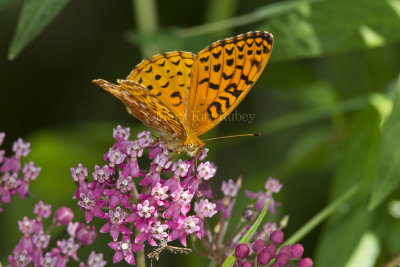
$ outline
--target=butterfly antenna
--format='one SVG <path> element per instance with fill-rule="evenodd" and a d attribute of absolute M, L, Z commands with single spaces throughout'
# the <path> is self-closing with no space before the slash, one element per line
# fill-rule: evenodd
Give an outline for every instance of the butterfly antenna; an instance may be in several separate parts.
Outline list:
<path fill-rule="evenodd" d="M 219 139 L 233 138 L 237 137 L 252 136 L 259 136 L 262 134 L 258 133 L 255 133 L 251 134 L 245 134 L 235 135 L 227 136 L 219 137 L 211 138 L 203 140 L 200 140 L 204 142 L 207 141 Z"/>

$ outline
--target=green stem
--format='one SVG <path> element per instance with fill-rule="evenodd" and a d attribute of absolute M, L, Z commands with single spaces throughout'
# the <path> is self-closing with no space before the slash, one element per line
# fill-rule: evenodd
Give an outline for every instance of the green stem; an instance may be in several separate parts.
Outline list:
<path fill-rule="evenodd" d="M 142 249 L 136 252 L 136 263 L 137 267 L 146 267 L 145 260 L 145 251 L 146 250 Z M 136 237 L 140 232 L 141 231 L 136 230 Z"/>
<path fill-rule="evenodd" d="M 137 28 L 138 33 L 142 35 L 149 36 L 155 35 L 158 31 L 159 27 L 158 22 L 157 6 L 155 0 L 132 0 L 133 10 L 134 15 L 136 20 Z M 158 47 L 155 43 L 151 45 L 143 45 L 140 47 L 142 55 L 145 57 L 149 57 L 153 55 L 159 51 Z"/>
<path fill-rule="evenodd" d="M 326 207 L 316 215 L 289 238 L 280 246 L 282 246 L 296 243 L 301 240 L 301 239 L 315 228 L 330 215 L 344 202 L 346 201 L 356 193 L 359 187 L 355 185 L 348 189 L 342 196 L 332 203 Z"/>

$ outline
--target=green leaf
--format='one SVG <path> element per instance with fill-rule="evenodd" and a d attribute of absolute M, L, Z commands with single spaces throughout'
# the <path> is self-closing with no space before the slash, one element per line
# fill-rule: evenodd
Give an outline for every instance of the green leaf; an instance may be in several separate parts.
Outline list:
<path fill-rule="evenodd" d="M 68 0 L 25 0 L 19 19 L 16 32 L 15 33 L 13 39 L 9 48 L 8 55 L 9 60 L 15 59 L 18 55 L 36 36 L 40 34 L 43 29 L 49 24 L 68 2 Z"/>
<path fill-rule="evenodd" d="M 256 220 L 250 228 L 246 233 L 240 240 L 238 244 L 242 243 L 246 243 L 247 244 L 251 239 L 261 223 L 267 212 L 269 204 L 269 200 L 268 199 L 263 209 Z M 222 267 L 229 267 L 233 266 L 236 260 L 236 258 L 234 255 L 234 249 L 223 263 Z"/>
<path fill-rule="evenodd" d="M 317 251 L 313 258 L 317 266 L 332 267 L 343 266 L 355 255 L 354 251 L 363 235 L 375 226 L 373 222 L 374 217 L 380 218 L 375 214 L 367 211 L 366 206 L 366 202 L 369 197 L 370 188 L 376 173 L 376 167 L 377 153 L 379 149 L 379 127 L 380 117 L 377 111 L 373 108 L 369 107 L 355 114 L 348 123 L 348 138 L 343 145 L 342 149 L 338 150 L 343 152 L 339 155 L 340 159 L 335 177 L 330 186 L 331 190 L 331 199 L 335 199 L 350 187 L 358 185 L 357 194 L 341 205 L 337 212 L 332 215 L 326 223 L 323 230 L 317 246 Z"/>
<path fill-rule="evenodd" d="M 395 97 L 392 111 L 390 115 L 383 126 L 382 132 L 380 154 L 378 166 L 378 171 L 372 191 L 371 198 L 369 204 L 369 209 L 374 209 L 392 192 L 399 187 L 400 181 L 400 142 L 398 142 L 400 134 L 400 78 L 396 90 L 396 95 Z"/>
<path fill-rule="evenodd" d="M 365 232 L 361 238 L 353 254 L 350 259 L 346 264 L 345 267 L 360 266 L 367 267 L 371 267 L 375 266 L 376 261 L 380 251 L 379 238 L 372 232 Z"/>
<path fill-rule="evenodd" d="M 377 47 L 400 41 L 400 31 L 398 31 L 400 24 L 400 0 L 379 1 L 373 0 L 334 0 L 332 1 L 326 1 L 310 3 L 305 3 L 296 9 L 274 18 L 261 26 L 260 29 L 267 30 L 274 34 L 275 40 L 275 44 L 271 59 L 279 61 L 284 60 L 291 60 L 301 58 L 307 58 L 349 51 L 357 49 Z"/>

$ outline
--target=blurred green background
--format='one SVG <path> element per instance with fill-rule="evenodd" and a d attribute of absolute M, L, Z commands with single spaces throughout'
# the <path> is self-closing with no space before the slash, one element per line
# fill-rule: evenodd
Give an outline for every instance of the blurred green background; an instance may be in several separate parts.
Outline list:
<path fill-rule="evenodd" d="M 288 238 L 324 208 L 329 208 L 320 221 L 307 228 L 299 241 L 305 246 L 305 256 L 312 257 L 316 266 L 330 267 L 395 266 L 396 260 L 388 262 L 400 252 L 400 226 L 398 206 L 400 199 L 400 105 L 399 101 L 400 39 L 400 0 L 323 0 L 272 1 L 250 0 L 167 1 L 137 0 L 132 1 L 0 0 L 0 130 L 7 134 L 4 146 L 10 156 L 12 142 L 19 137 L 31 142 L 32 151 L 28 158 L 43 168 L 39 178 L 30 185 L 35 197 L 26 201 L 15 198 L 0 216 L 0 259 L 3 263 L 20 238 L 16 223 L 25 215 L 32 217 L 32 206 L 41 199 L 55 208 L 64 205 L 75 207 L 77 203 L 71 199 L 75 188 L 69 169 L 82 162 L 92 172 L 95 164 L 103 164 L 103 154 L 113 142 L 112 129 L 118 125 L 129 126 L 134 134 L 146 128 L 127 113 L 121 102 L 90 82 L 97 77 L 112 81 L 124 77 L 144 58 L 160 52 L 179 50 L 197 52 L 212 42 L 252 30 L 265 30 L 274 34 L 275 42 L 270 61 L 251 92 L 237 108 L 238 113 L 256 114 L 254 122 L 225 121 L 203 137 L 259 132 L 263 135 L 257 138 L 242 138 L 214 141 L 207 144 L 210 150 L 208 159 L 218 164 L 218 173 L 211 184 L 218 191 L 221 181 L 243 175 L 243 187 L 253 191 L 260 190 L 269 176 L 280 179 L 284 186 L 277 198 L 282 204 L 277 215 L 268 215 L 268 220 L 277 221 L 284 215 L 291 215 L 285 233 Z M 171 256 L 164 252 L 156 266 L 188 266 L 207 266 L 207 260 L 192 256 Z M 97 244 L 85 249 L 88 254 L 92 249 L 105 253 L 107 262 L 112 262 L 112 251 L 105 246 L 110 240 L 109 235 L 100 235 Z M 235 209 L 236 215 L 250 202 L 242 191 Z M 338 205 L 330 205 L 354 186 L 358 189 Z M 82 218 L 82 212 L 75 208 L 77 217 Z"/>

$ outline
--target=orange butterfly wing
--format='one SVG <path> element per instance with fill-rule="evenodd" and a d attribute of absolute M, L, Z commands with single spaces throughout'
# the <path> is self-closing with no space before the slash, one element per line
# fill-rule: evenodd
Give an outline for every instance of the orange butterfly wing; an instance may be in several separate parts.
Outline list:
<path fill-rule="evenodd" d="M 219 123 L 234 110 L 246 95 L 260 75 L 266 65 L 270 55 L 273 44 L 273 37 L 270 33 L 256 31 L 219 41 L 212 44 L 200 52 L 196 57 L 193 67 L 190 84 L 190 94 L 186 108 L 187 124 L 198 136 L 208 131 Z"/>
<path fill-rule="evenodd" d="M 162 136 L 178 138 L 184 140 L 186 139 L 186 133 L 182 125 L 174 113 L 155 96 L 151 93 L 142 85 L 130 80 L 118 80 L 118 85 L 110 83 L 104 80 L 99 79 L 92 81 L 122 101 L 126 105 L 128 112 L 148 126 L 161 134 Z"/>
<path fill-rule="evenodd" d="M 190 78 L 192 67 L 195 57 L 194 53 L 176 51 L 157 55 L 150 59 L 143 60 L 128 76 L 126 80 L 132 80 L 144 86 L 173 112 L 178 119 L 184 124 L 186 120 L 186 101 L 190 86 Z"/>

